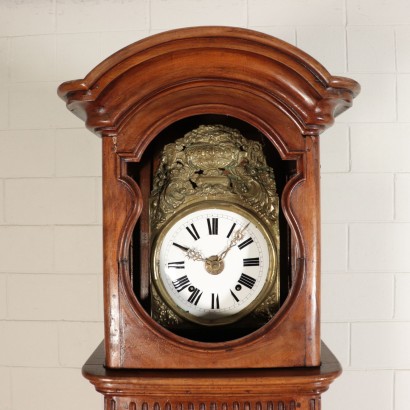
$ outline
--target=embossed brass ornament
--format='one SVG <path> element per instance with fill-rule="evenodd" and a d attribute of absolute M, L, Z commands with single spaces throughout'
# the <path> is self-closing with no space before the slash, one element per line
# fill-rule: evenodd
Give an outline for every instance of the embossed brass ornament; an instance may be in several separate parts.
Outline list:
<path fill-rule="evenodd" d="M 164 235 L 182 216 L 191 213 L 190 209 L 207 209 L 211 206 L 225 208 L 231 203 L 240 214 L 247 215 L 264 233 L 270 249 L 269 273 L 263 286 L 263 291 L 248 308 L 236 316 L 240 318 L 249 313 L 258 321 L 268 321 L 277 311 L 279 304 L 279 227 L 278 219 L 279 202 L 273 170 L 268 166 L 260 143 L 243 137 L 237 130 L 221 125 L 201 125 L 173 143 L 165 146 L 153 183 L 153 189 L 151 194 L 150 215 L 152 236 L 156 238 L 153 247 L 153 265 L 154 271 L 153 282 L 158 285 L 152 288 L 152 316 L 160 323 L 168 327 L 179 326 L 183 324 L 181 309 L 175 306 L 159 280 L 156 263 Z M 238 242 L 231 239 L 231 245 L 226 247 L 220 255 L 208 255 L 203 261 L 206 272 L 211 275 L 223 274 L 225 256 Z M 193 258 L 198 252 L 194 249 L 187 249 L 186 257 Z M 204 325 L 214 322 L 204 320 Z M 195 319 L 195 323 L 201 323 L 200 319 Z M 222 319 L 214 323 L 224 323 Z M 240 229 L 233 233 L 239 235 Z M 179 316 L 174 312 L 180 312 Z"/>

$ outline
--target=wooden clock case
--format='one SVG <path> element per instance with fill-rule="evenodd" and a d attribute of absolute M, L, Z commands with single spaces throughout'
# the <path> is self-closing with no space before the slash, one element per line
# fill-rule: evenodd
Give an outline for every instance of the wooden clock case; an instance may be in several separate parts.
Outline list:
<path fill-rule="evenodd" d="M 319 134 L 334 122 L 334 117 L 349 108 L 360 87 L 354 80 L 332 76 L 315 60 L 297 48 L 267 35 L 243 29 L 220 27 L 201 27 L 177 30 L 153 36 L 124 48 L 93 69 L 84 79 L 64 83 L 59 88 L 59 94 L 67 103 L 69 110 L 85 121 L 88 128 L 103 138 L 103 199 L 105 342 L 105 364 L 107 368 L 168 369 L 268 368 L 319 366 L 321 362 L 320 321 L 320 257 Z M 148 200 L 156 149 L 168 141 L 167 130 L 175 129 L 175 124 L 200 123 L 213 117 L 219 121 L 243 123 L 255 128 L 261 135 L 269 152 L 275 152 L 285 169 L 281 191 L 281 212 L 287 234 L 282 269 L 288 285 L 280 311 L 266 325 L 242 337 L 216 342 L 192 340 L 165 329 L 152 319 L 146 306 L 149 295 L 149 259 Z M 133 264 L 130 255 L 130 247 L 137 248 Z"/>

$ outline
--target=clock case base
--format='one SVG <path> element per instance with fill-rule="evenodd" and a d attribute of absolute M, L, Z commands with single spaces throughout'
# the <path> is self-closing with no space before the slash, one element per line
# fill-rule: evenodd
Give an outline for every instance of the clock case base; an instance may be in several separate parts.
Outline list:
<path fill-rule="evenodd" d="M 82 371 L 84 376 L 95 386 L 96 390 L 104 395 L 105 409 L 110 410 L 124 409 L 133 410 L 255 410 L 321 410 L 321 395 L 342 372 L 341 364 L 322 341 L 322 361 L 320 366 L 307 368 L 244 369 L 216 370 L 162 370 L 110 369 L 105 367 L 104 362 L 105 355 L 103 342 L 96 350 L 84 365 Z"/>

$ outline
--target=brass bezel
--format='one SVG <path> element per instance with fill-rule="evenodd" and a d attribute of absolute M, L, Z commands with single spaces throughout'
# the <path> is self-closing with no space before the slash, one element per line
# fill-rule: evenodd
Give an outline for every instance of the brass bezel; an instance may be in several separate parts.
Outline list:
<path fill-rule="evenodd" d="M 250 210 L 239 205 L 226 201 L 210 200 L 192 204 L 177 212 L 169 219 L 154 239 L 151 257 L 153 275 L 152 280 L 156 290 L 169 308 L 178 316 L 189 321 L 200 325 L 209 326 L 218 326 L 232 324 L 245 317 L 253 311 L 270 295 L 275 291 L 275 285 L 278 274 L 278 259 L 277 261 L 278 250 L 273 237 L 265 224 L 258 215 Z M 254 301 L 239 312 L 231 316 L 213 320 L 199 318 L 185 311 L 176 304 L 169 295 L 163 283 L 159 270 L 159 254 L 164 237 L 176 222 L 193 212 L 209 209 L 219 209 L 226 210 L 237 213 L 246 218 L 258 228 L 266 240 L 269 254 L 269 262 L 267 278 L 261 291 Z"/>

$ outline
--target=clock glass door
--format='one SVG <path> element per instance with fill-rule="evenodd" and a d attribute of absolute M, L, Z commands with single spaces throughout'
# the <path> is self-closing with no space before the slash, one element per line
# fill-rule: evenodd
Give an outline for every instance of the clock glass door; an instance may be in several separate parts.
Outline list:
<path fill-rule="evenodd" d="M 222 201 L 202 204 L 187 208 L 182 215 L 177 215 L 171 220 L 154 245 L 153 278 L 160 293 L 175 312 L 190 321 L 204 325 L 221 325 L 234 322 L 247 314 L 262 301 L 267 294 L 274 279 L 275 254 L 273 250 L 275 245 L 268 232 L 252 214 L 239 207 Z"/>

